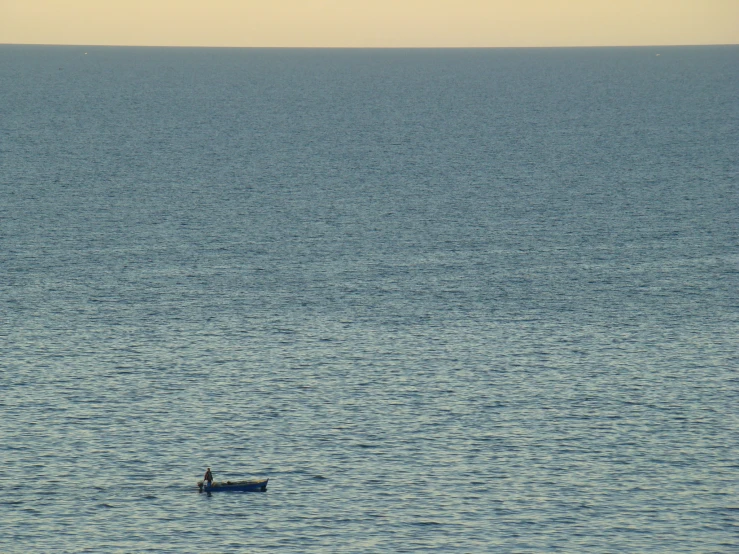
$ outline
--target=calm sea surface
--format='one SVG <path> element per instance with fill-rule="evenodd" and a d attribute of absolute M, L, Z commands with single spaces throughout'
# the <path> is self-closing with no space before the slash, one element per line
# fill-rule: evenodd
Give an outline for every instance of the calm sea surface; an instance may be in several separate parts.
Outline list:
<path fill-rule="evenodd" d="M 515 50 L 271 50 L 0 46 L 0 552 L 267 552 L 726 553 L 739 551 L 739 47 Z M 219 480 L 269 476 L 268 493 L 198 495 L 195 485 L 208 465 Z"/>

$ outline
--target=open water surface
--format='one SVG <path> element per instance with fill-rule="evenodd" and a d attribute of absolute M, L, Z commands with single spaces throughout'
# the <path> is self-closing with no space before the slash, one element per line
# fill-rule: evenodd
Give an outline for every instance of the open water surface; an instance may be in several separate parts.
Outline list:
<path fill-rule="evenodd" d="M 476 50 L 258 50 L 0 46 L 0 552 L 410 552 L 723 553 L 739 551 L 739 389 L 737 341 L 739 334 L 739 47 Z M 194 486 L 208 465 L 221 479 L 270 476 L 268 493 L 199 495 Z"/>

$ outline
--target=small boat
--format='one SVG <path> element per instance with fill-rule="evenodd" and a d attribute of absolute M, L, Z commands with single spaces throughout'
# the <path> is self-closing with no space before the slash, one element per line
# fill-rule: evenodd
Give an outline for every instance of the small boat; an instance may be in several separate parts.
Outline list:
<path fill-rule="evenodd" d="M 256 479 L 237 481 L 214 482 L 210 485 L 202 481 L 198 481 L 198 488 L 200 493 L 205 492 L 265 492 L 267 489 L 268 478 L 266 479 Z"/>

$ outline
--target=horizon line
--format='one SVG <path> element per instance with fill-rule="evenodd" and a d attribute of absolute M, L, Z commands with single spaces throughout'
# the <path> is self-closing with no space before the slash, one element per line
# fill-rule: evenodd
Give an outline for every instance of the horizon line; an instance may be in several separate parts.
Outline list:
<path fill-rule="evenodd" d="M 716 43 L 644 44 L 585 45 L 515 46 L 375 46 L 254 46 L 200 45 L 168 45 L 146 44 L 122 44 L 46 43 L 8 43 L 0 42 L 0 46 L 29 46 L 52 47 L 123 48 L 165 48 L 182 49 L 187 48 L 220 49 L 288 49 L 297 50 L 301 49 L 326 50 L 332 49 L 337 50 L 416 50 L 465 49 L 472 50 L 501 49 L 564 49 L 587 48 L 662 48 L 739 46 L 739 43 Z"/>

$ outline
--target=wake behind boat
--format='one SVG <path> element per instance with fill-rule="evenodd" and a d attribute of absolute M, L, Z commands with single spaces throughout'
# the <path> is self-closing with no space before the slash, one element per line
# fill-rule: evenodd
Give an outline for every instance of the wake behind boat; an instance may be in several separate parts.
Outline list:
<path fill-rule="evenodd" d="M 202 480 L 197 482 L 200 493 L 205 492 L 265 492 L 267 489 L 268 478 L 266 479 L 256 479 L 236 481 L 214 482 L 210 485 Z"/>

